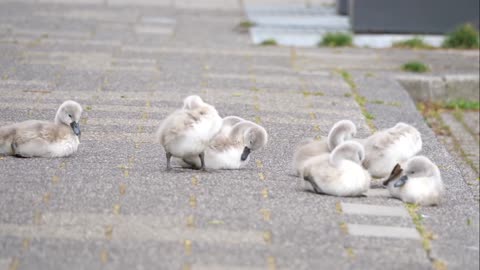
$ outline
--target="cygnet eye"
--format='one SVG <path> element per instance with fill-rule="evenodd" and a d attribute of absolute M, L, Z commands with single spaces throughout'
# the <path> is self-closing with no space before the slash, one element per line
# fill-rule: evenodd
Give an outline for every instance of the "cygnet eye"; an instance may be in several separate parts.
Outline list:
<path fill-rule="evenodd" d="M 68 114 L 69 118 L 72 118 L 72 115 L 70 114 Z"/>

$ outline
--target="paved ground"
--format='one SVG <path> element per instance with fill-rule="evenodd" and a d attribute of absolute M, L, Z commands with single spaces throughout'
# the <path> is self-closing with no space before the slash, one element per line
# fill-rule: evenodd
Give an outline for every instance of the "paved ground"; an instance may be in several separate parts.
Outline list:
<path fill-rule="evenodd" d="M 52 119 L 59 104 L 66 99 L 75 99 L 85 107 L 81 149 L 75 156 L 64 159 L 21 159 L 8 157 L 0 159 L 0 269 L 351 269 L 445 269 L 479 269 L 479 222 L 478 189 L 471 188 L 451 157 L 424 122 L 408 95 L 395 80 L 401 63 L 418 58 L 431 65 L 433 74 L 478 73 L 479 51 L 424 51 L 345 49 L 298 49 L 251 46 L 248 36 L 233 30 L 243 18 L 242 7 L 234 0 L 188 1 L 64 0 L 1 1 L 0 5 L 0 125 L 28 119 Z M 353 120 L 359 128 L 359 136 L 367 136 L 375 128 L 389 127 L 400 121 L 412 123 L 422 132 L 425 144 L 423 153 L 439 164 L 448 190 L 441 206 L 408 211 L 402 203 L 387 196 L 377 183 L 366 198 L 340 198 L 313 194 L 293 176 L 290 161 L 295 144 L 303 138 L 325 135 L 332 123 L 345 118 Z M 161 119 L 181 104 L 182 97 L 196 93 L 215 105 L 223 116 L 235 114 L 258 122 L 267 127 L 271 140 L 265 150 L 253 154 L 253 160 L 245 170 L 201 172 L 178 169 L 166 174 L 164 154 L 159 145 L 153 144 L 152 136 Z M 354 96 L 367 98 L 366 106 L 359 106 Z M 344 80 L 339 69 L 350 73 L 353 81 Z M 374 116 L 368 124 L 362 110 Z"/>

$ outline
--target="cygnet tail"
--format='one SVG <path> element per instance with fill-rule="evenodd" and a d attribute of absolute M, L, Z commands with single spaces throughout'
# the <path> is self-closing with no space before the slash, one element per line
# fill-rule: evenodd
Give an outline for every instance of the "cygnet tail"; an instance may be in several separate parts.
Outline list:
<path fill-rule="evenodd" d="M 12 150 L 11 146 L 12 142 L 12 138 L 10 130 L 5 127 L 0 127 L 0 155 L 5 155 L 12 154 Z"/>

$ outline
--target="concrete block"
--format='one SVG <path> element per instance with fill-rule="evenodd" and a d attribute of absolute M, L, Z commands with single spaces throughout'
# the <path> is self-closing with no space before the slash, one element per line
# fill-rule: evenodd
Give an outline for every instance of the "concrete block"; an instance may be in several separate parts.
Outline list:
<path fill-rule="evenodd" d="M 352 28 L 354 32 L 359 33 L 371 32 L 384 33 L 395 33 L 444 34 L 451 31 L 461 24 L 470 23 L 478 27 L 479 21 L 479 2 L 475 0 L 460 0 L 456 1 L 444 0 L 405 0 L 401 1 L 393 0 L 351 0 L 349 14 L 351 18 Z"/>
<path fill-rule="evenodd" d="M 414 76 L 402 76 L 397 78 L 400 83 L 407 91 L 414 100 L 419 101 L 429 101 L 440 102 L 442 101 L 446 102 L 459 99 L 474 100 L 479 100 L 479 76 L 474 74 L 466 74 L 464 75 L 448 75 L 440 77 L 441 76 L 426 76 L 422 75 Z"/>

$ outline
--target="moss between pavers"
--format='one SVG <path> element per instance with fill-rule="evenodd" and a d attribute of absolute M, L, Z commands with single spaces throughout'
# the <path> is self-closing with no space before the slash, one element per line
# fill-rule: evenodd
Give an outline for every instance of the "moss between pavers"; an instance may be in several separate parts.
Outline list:
<path fill-rule="evenodd" d="M 442 261 L 438 259 L 432 257 L 431 250 L 431 244 L 430 242 L 433 238 L 433 233 L 426 230 L 422 222 L 422 218 L 420 214 L 418 214 L 418 206 L 410 204 L 404 204 L 411 217 L 414 224 L 422 239 L 422 245 L 427 254 L 427 256 L 431 262 L 434 269 L 441 270 L 446 269 L 446 264 Z M 341 75 L 346 83 L 350 86 L 356 101 L 359 105 L 362 111 L 362 113 L 366 118 L 367 123 L 372 130 L 375 131 L 376 127 L 373 122 L 373 115 L 369 114 L 365 107 L 367 100 L 365 97 L 360 95 L 357 90 L 357 87 L 351 76 L 347 71 L 343 70 L 337 70 Z M 340 226 L 341 230 L 348 231 L 348 227 L 345 223 L 341 223 Z"/>
<path fill-rule="evenodd" d="M 432 257 L 431 250 L 431 240 L 434 240 L 435 238 L 434 234 L 430 231 L 427 230 L 423 224 L 423 220 L 422 216 L 418 213 L 419 207 L 418 205 L 409 203 L 405 203 L 405 206 L 412 219 L 413 222 L 422 239 L 422 245 L 427 254 L 427 256 L 431 262 L 434 269 L 438 270 L 442 270 L 447 269 L 446 263 L 439 259 Z"/>
<path fill-rule="evenodd" d="M 368 126 L 369 126 L 372 131 L 376 131 L 376 128 L 372 120 L 376 119 L 375 118 L 371 113 L 367 111 L 365 105 L 367 101 L 365 97 L 359 94 L 357 90 L 357 87 L 351 75 L 351 74 L 344 70 L 340 69 L 336 71 L 341 75 L 343 79 L 350 87 L 355 100 L 360 107 L 361 111 L 365 118 Z M 348 97 L 347 96 L 346 93 L 344 96 Z"/>
<path fill-rule="evenodd" d="M 324 93 L 319 91 L 311 92 L 313 91 L 302 91 L 302 95 L 303 93 L 304 97 L 313 96 L 324 96 Z"/>
<path fill-rule="evenodd" d="M 448 110 L 447 109 L 444 104 L 441 103 L 423 102 L 417 104 L 417 109 L 421 112 L 430 128 L 438 135 L 441 135 L 450 137 L 453 143 L 454 148 L 457 152 L 468 165 L 478 174 L 479 172 L 474 163 L 470 158 L 468 154 L 464 151 L 458 139 L 453 136 L 451 131 L 449 127 L 445 124 L 440 116 L 440 112 Z M 463 120 L 463 112 L 457 108 L 453 113 L 454 117 L 458 120 L 467 131 L 473 135 L 474 133 L 466 124 Z"/>

